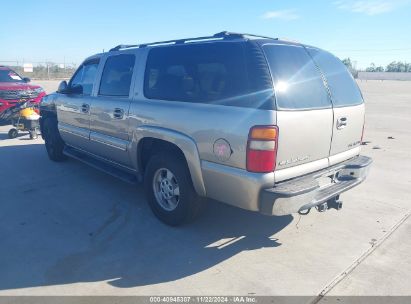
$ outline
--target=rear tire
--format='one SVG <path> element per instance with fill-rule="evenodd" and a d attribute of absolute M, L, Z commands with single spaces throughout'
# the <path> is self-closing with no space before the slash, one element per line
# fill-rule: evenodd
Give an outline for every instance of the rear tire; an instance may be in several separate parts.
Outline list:
<path fill-rule="evenodd" d="M 171 152 L 152 155 L 146 167 L 144 179 L 144 185 L 147 198 L 151 209 L 158 219 L 166 224 L 172 226 L 177 226 L 188 222 L 197 216 L 203 208 L 204 204 L 204 199 L 198 196 L 193 186 L 189 170 L 185 160 Z"/>
<path fill-rule="evenodd" d="M 16 138 L 18 135 L 18 130 L 14 128 L 13 128 L 9 130 L 8 135 L 9 138 L 12 139 Z"/>
<path fill-rule="evenodd" d="M 65 144 L 61 137 L 57 127 L 57 120 L 53 118 L 48 118 L 44 121 L 43 130 L 43 135 L 47 152 L 50 159 L 57 162 L 61 162 L 67 158 L 63 153 L 64 148 Z"/>

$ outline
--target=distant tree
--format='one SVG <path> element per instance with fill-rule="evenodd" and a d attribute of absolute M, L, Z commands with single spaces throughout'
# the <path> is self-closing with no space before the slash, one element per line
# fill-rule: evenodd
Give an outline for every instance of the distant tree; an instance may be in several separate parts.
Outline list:
<path fill-rule="evenodd" d="M 352 69 L 353 67 L 352 68 L 352 63 L 350 58 L 346 58 L 342 60 L 342 62 L 348 69 Z"/>
<path fill-rule="evenodd" d="M 405 72 L 405 64 L 402 62 L 398 62 L 397 67 L 398 72 Z"/>
<path fill-rule="evenodd" d="M 376 67 L 374 63 L 371 63 L 369 67 L 366 68 L 366 72 L 384 72 L 384 67 L 380 66 Z"/>
<path fill-rule="evenodd" d="M 49 62 L 48 63 L 35 65 L 32 73 L 24 72 L 23 66 L 9 66 L 14 70 L 20 75 L 24 77 L 29 77 L 32 79 L 69 79 L 74 73 L 76 69 L 76 64 L 68 64 L 65 68 L 61 68 L 56 64 Z M 47 70 L 47 64 L 50 67 Z"/>
<path fill-rule="evenodd" d="M 366 72 L 375 72 L 376 71 L 375 64 L 373 63 L 371 63 L 369 67 L 366 68 Z"/>
<path fill-rule="evenodd" d="M 355 68 L 350 58 L 346 58 L 342 60 L 342 62 L 347 68 L 353 76 L 355 78 L 357 78 L 358 74 L 358 72 Z"/>
<path fill-rule="evenodd" d="M 394 61 L 387 65 L 386 70 L 388 72 L 411 72 L 411 64 L 409 63 L 398 61 Z"/>

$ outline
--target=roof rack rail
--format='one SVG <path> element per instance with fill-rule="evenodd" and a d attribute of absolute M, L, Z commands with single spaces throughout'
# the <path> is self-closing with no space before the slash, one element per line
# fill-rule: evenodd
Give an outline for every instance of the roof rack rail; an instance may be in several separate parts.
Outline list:
<path fill-rule="evenodd" d="M 123 49 L 125 49 L 133 47 L 137 47 L 140 45 L 129 45 L 119 44 L 121 45 L 117 45 L 116 47 L 110 49 L 109 52 L 116 51 Z"/>
<path fill-rule="evenodd" d="M 156 42 L 139 44 L 133 45 L 119 45 L 111 49 L 110 48 L 110 52 L 115 51 L 131 48 L 143 48 L 149 46 L 161 45 L 168 44 L 183 44 L 187 42 L 191 42 L 209 40 L 233 39 L 241 38 L 254 37 L 258 38 L 275 39 L 279 38 L 275 38 L 257 35 L 241 33 L 237 33 L 225 31 L 209 36 L 198 37 L 172 40 L 160 41 Z"/>
<path fill-rule="evenodd" d="M 267 36 L 259 35 L 244 33 L 240 33 L 223 31 L 214 35 L 215 36 L 229 37 L 227 36 L 234 37 L 244 38 L 251 37 L 268 39 L 278 40 L 278 38 L 269 37 Z"/>

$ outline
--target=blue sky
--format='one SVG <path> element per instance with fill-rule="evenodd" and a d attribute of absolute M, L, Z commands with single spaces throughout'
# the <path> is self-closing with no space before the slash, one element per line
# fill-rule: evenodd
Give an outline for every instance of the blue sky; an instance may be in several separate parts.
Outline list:
<path fill-rule="evenodd" d="M 330 51 L 342 59 L 348 57 L 357 62 L 357 67 L 367 67 L 372 61 L 377 65 L 385 65 L 394 60 L 411 62 L 411 0 L 333 0 L 329 1 L 241 0 L 160 0 L 156 1 L 120 0 L 115 1 L 93 0 L 44 0 L 30 1 L 5 0 L 0 5 L 1 19 L 0 44 L 0 65 L 6 61 L 16 61 L 35 62 L 48 60 L 59 63 L 80 63 L 85 57 L 122 43 L 136 43 L 208 35 L 224 30 L 259 34 L 268 36 L 288 38 L 320 47 Z"/>

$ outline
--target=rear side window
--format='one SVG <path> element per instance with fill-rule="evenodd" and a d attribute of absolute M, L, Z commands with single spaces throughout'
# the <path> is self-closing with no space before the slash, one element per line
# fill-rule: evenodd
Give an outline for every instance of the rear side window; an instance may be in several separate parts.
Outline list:
<path fill-rule="evenodd" d="M 99 91 L 99 95 L 107 96 L 111 96 L 128 97 L 129 95 L 131 83 L 135 60 L 135 56 L 131 54 L 123 54 L 109 57 L 106 61 L 101 79 Z"/>
<path fill-rule="evenodd" d="M 360 91 L 351 74 L 340 60 L 330 53 L 318 49 L 308 48 L 307 49 L 325 76 L 332 97 L 333 105 L 337 107 L 357 105 L 362 103 L 363 101 Z"/>
<path fill-rule="evenodd" d="M 93 60 L 86 62 L 81 66 L 79 68 L 73 77 L 70 82 L 70 87 L 74 87 L 80 85 L 82 86 L 83 90 L 83 95 L 90 95 L 92 91 L 94 82 L 98 68 L 99 60 L 97 59 L 98 60 Z"/>
<path fill-rule="evenodd" d="M 275 45 L 267 44 L 263 46 L 273 79 L 278 109 L 292 110 L 305 109 L 310 109 L 331 108 L 331 103 L 322 78 L 318 69 L 304 48 L 299 46 L 283 45 Z"/>
<path fill-rule="evenodd" d="M 165 47 L 157 47 L 150 50 L 147 61 L 144 84 L 144 93 L 147 98 L 154 99 L 189 102 L 208 103 L 220 103 L 224 104 L 225 101 L 234 105 L 241 102 L 231 98 L 233 97 L 245 95 L 248 89 L 247 74 L 244 59 L 244 53 L 243 46 L 239 43 L 207 43 L 205 44 L 189 45 Z"/>

